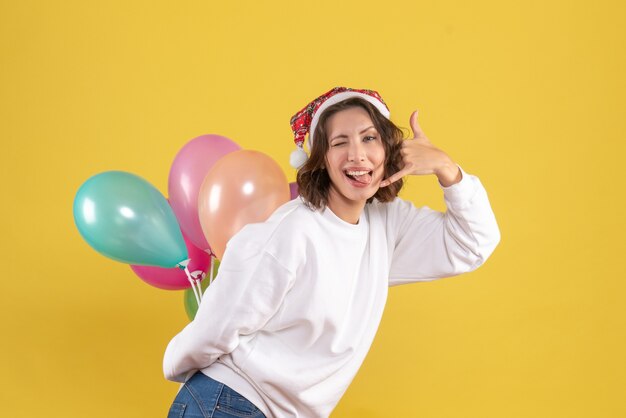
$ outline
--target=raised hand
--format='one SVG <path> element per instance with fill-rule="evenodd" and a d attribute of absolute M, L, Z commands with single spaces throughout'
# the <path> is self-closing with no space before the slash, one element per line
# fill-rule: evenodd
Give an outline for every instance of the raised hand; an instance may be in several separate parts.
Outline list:
<path fill-rule="evenodd" d="M 446 153 L 435 147 L 425 135 L 418 122 L 418 112 L 417 110 L 412 113 L 410 119 L 410 123 L 413 134 L 413 139 L 403 140 L 401 152 L 404 164 L 401 170 L 381 182 L 379 187 L 385 187 L 400 179 L 406 175 L 420 175 L 435 174 L 444 188 L 461 180 L 461 173 L 458 167 Z"/>

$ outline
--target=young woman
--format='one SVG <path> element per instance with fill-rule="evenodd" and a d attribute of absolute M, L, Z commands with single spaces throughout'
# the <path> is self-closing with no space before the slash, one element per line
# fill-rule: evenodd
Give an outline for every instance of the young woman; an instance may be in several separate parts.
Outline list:
<path fill-rule="evenodd" d="M 414 138 L 403 141 L 401 131 L 389 119 L 389 111 L 377 92 L 338 87 L 315 99 L 290 120 L 299 149 L 292 154 L 292 165 L 300 166 L 297 177 L 301 197 L 279 207 L 266 222 L 248 225 L 229 241 L 216 281 L 206 290 L 196 318 L 169 342 L 164 359 L 164 374 L 170 380 L 184 383 L 170 410 L 171 417 L 328 417 L 354 377 L 367 354 L 381 320 L 389 286 L 453 276 L 476 269 L 491 255 L 501 236 L 486 193 L 478 178 L 463 171 L 446 153 L 432 145 L 417 123 L 417 111 L 409 118 Z M 396 197 L 402 186 L 403 175 L 436 175 L 443 192 L 447 210 L 444 214 L 425 207 L 418 208 Z M 311 156 L 307 159 L 301 148 L 308 131 Z"/>

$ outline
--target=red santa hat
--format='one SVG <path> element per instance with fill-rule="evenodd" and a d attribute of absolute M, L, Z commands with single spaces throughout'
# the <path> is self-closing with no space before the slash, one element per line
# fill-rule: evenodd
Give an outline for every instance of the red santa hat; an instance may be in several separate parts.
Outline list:
<path fill-rule="evenodd" d="M 294 141 L 297 147 L 290 155 L 290 165 L 297 169 L 304 165 L 308 157 L 303 148 L 304 140 L 307 133 L 309 133 L 308 142 L 309 149 L 312 148 L 314 132 L 320 116 L 328 107 L 332 105 L 353 97 L 359 97 L 365 99 L 377 108 L 384 117 L 390 119 L 390 112 L 382 98 L 376 91 L 364 89 L 354 89 L 343 87 L 336 87 L 313 100 L 291 118 L 290 122 L 292 130 L 294 134 Z"/>

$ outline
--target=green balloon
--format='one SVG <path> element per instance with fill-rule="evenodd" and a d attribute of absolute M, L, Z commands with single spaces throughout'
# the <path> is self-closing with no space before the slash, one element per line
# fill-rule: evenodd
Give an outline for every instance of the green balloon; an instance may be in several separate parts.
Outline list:
<path fill-rule="evenodd" d="M 193 320 L 198 310 L 198 306 L 193 290 L 191 288 L 184 290 L 184 304 L 186 313 L 189 319 Z M 215 278 L 219 269 L 219 265 L 220 263 L 217 259 L 213 259 L 213 263 L 212 267 L 213 271 L 213 277 Z M 202 294 L 208 288 L 209 284 L 209 274 L 201 282 Z"/>
<path fill-rule="evenodd" d="M 79 189 L 74 200 L 73 211 L 75 223 L 82 236 L 95 250 L 112 259 L 129 264 L 171 268 L 188 258 L 186 245 L 176 218 L 166 199 L 157 189 L 144 179 L 131 173 L 119 171 L 110 171 L 95 175 L 86 181 Z"/>

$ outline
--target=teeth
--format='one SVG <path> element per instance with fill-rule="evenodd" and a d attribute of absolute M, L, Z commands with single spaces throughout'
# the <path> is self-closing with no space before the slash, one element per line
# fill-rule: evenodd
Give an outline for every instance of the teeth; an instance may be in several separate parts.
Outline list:
<path fill-rule="evenodd" d="M 347 171 L 347 173 L 348 175 L 357 176 L 363 175 L 369 173 L 369 171 Z"/>

